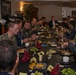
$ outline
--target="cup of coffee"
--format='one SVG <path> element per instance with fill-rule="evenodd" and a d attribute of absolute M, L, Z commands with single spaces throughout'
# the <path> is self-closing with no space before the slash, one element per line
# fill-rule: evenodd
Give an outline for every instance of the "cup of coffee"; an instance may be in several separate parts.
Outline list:
<path fill-rule="evenodd" d="M 65 56 L 63 58 L 63 62 L 69 62 L 69 57 Z"/>
<path fill-rule="evenodd" d="M 29 42 L 25 43 L 25 46 L 28 47 L 29 46 Z"/>

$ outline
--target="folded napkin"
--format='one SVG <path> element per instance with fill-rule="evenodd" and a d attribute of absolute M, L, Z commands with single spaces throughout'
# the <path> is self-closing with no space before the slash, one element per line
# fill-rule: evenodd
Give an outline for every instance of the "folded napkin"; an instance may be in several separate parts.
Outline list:
<path fill-rule="evenodd" d="M 50 73 L 50 75 L 59 75 L 59 64 L 57 64 L 52 70 Z"/>
<path fill-rule="evenodd" d="M 24 73 L 20 72 L 19 75 L 27 75 L 27 73 Z"/>
<path fill-rule="evenodd" d="M 42 44 L 37 41 L 36 46 L 38 49 L 42 49 Z"/>
<path fill-rule="evenodd" d="M 42 55 L 46 54 L 42 51 L 37 53 L 39 54 L 37 55 Z"/>
<path fill-rule="evenodd" d="M 22 59 L 22 62 L 25 62 L 29 60 L 30 58 L 28 53 L 25 49 L 24 51 L 24 55 Z"/>

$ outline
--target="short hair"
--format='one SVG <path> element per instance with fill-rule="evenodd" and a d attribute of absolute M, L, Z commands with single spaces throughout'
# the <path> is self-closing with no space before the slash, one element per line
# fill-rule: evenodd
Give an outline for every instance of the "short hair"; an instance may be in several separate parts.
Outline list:
<path fill-rule="evenodd" d="M 47 19 L 44 17 L 40 18 L 43 19 Z"/>
<path fill-rule="evenodd" d="M 34 18 L 35 19 L 37 20 L 38 19 L 33 17 L 31 20 L 32 22 Z"/>
<path fill-rule="evenodd" d="M 18 23 L 23 22 L 19 19 L 14 19 L 14 21 L 11 21 L 11 19 L 8 23 L 8 28 L 11 27 L 12 27 L 16 24 L 20 24 Z"/>
<path fill-rule="evenodd" d="M 25 23 L 30 23 L 30 21 L 28 20 L 23 22 L 23 27 Z"/>
<path fill-rule="evenodd" d="M 0 41 L 0 70 L 7 71 L 9 72 L 10 70 L 11 72 L 15 64 L 17 58 L 17 54 L 16 49 L 13 42 L 8 40 L 4 40 Z"/>
<path fill-rule="evenodd" d="M 30 23 L 30 21 L 28 20 L 23 23 Z"/>
<path fill-rule="evenodd" d="M 68 23 L 73 26 L 75 26 L 76 24 L 75 20 L 70 20 Z"/>
<path fill-rule="evenodd" d="M 62 20 L 68 20 L 65 16 Z"/>
<path fill-rule="evenodd" d="M 38 19 L 38 21 L 42 21 L 42 19 Z"/>
<path fill-rule="evenodd" d="M 55 17 L 56 16 L 51 16 L 51 18 Z"/>

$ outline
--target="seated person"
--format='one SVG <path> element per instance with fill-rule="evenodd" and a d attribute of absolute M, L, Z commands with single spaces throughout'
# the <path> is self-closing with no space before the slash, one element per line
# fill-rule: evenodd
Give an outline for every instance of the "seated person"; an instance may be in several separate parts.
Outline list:
<path fill-rule="evenodd" d="M 15 70 L 18 64 L 19 60 L 19 55 L 17 55 L 16 49 L 12 41 L 7 40 L 4 40 L 0 41 L 0 75 L 15 75 Z"/>
<path fill-rule="evenodd" d="M 18 34 L 16 35 L 17 44 L 18 46 L 22 46 L 24 43 L 29 41 L 29 37 L 30 37 L 30 22 L 29 21 L 24 22 L 24 27 L 22 28 L 22 21 L 19 23 L 19 31 Z M 22 29 L 21 29 L 22 28 Z"/>
<path fill-rule="evenodd" d="M 74 39 L 76 31 L 75 28 L 75 20 L 71 20 L 68 22 L 68 26 L 71 30 L 70 34 L 69 32 L 65 32 L 65 38 L 68 39 L 72 39 L 70 40 Z"/>
<path fill-rule="evenodd" d="M 31 33 L 31 37 L 30 42 L 31 40 L 30 45 L 36 46 L 35 45 L 36 40 L 40 37 L 37 35 L 37 32 L 33 32 Z"/>
<path fill-rule="evenodd" d="M 31 33 L 30 22 L 31 21 L 25 21 L 23 28 L 21 29 L 23 33 L 23 37 L 25 38 L 29 38 Z"/>
<path fill-rule="evenodd" d="M 31 23 L 31 32 L 37 31 L 36 30 L 37 28 L 36 27 L 37 23 L 37 19 L 36 18 L 32 18 Z"/>
<path fill-rule="evenodd" d="M 76 64 L 76 42 L 73 41 L 75 40 L 70 40 L 72 41 L 68 43 L 68 47 L 74 54 L 74 60 Z"/>
<path fill-rule="evenodd" d="M 49 22 L 49 28 L 55 28 L 57 24 L 58 25 L 59 25 L 58 21 L 54 19 L 56 18 L 53 16 L 52 16 L 50 21 Z"/>
<path fill-rule="evenodd" d="M 69 29 L 68 25 L 68 21 L 67 18 L 63 18 L 62 26 L 67 29 Z"/>
<path fill-rule="evenodd" d="M 36 26 L 36 31 L 40 31 L 42 26 L 43 26 L 44 28 L 43 23 L 41 19 L 39 19 Z"/>

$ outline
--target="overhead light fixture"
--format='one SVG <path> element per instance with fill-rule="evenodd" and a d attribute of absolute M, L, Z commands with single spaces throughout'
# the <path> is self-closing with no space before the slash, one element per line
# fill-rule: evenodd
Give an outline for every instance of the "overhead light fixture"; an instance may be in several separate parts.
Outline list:
<path fill-rule="evenodd" d="M 20 11 L 22 12 L 23 11 L 23 7 L 24 3 L 22 0 L 20 3 Z"/>

